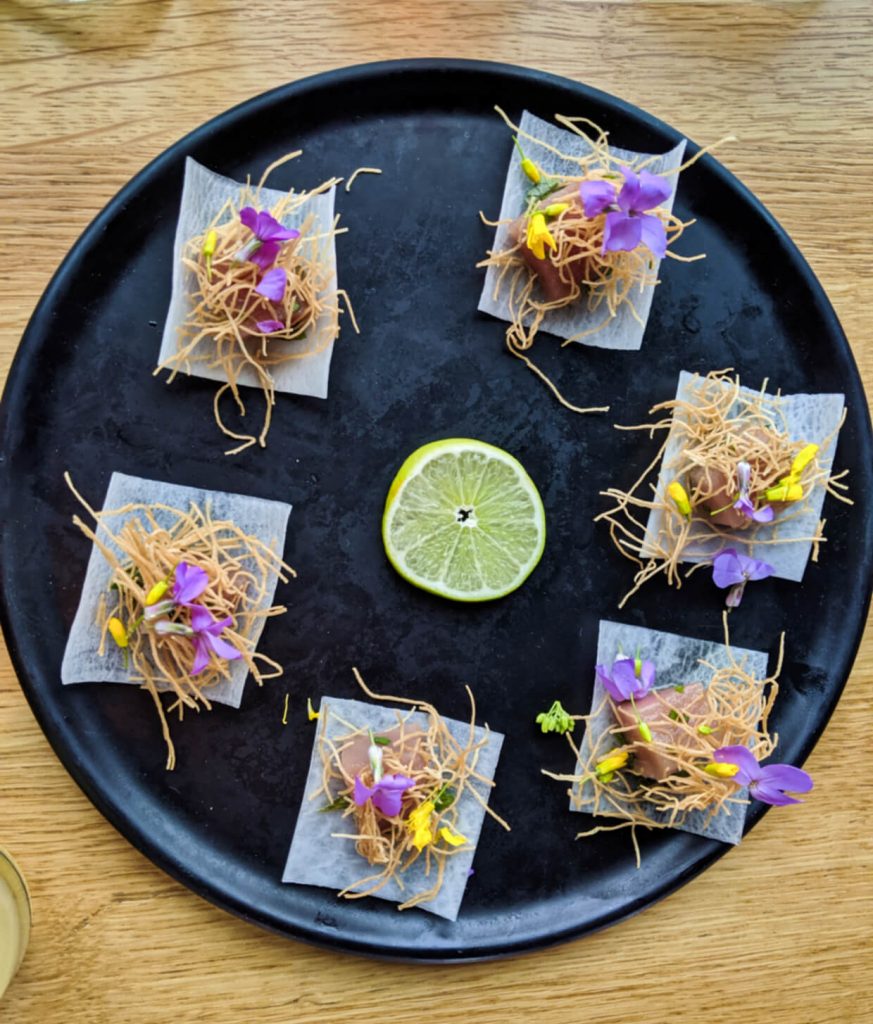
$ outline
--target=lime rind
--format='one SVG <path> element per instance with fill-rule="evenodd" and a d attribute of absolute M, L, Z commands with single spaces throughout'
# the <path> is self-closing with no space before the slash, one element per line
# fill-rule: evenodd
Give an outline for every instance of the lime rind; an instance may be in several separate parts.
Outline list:
<path fill-rule="evenodd" d="M 384 547 L 392 565 L 407 581 L 430 592 L 458 601 L 484 601 L 502 597 L 519 587 L 538 564 L 545 544 L 545 516 L 538 490 L 520 463 L 508 453 L 484 442 L 468 439 L 448 439 L 423 446 L 406 459 L 389 488 L 382 525 Z"/>

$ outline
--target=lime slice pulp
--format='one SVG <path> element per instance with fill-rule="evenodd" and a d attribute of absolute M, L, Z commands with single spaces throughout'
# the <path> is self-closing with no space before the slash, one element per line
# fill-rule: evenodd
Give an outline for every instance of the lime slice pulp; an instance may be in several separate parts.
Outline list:
<path fill-rule="evenodd" d="M 430 443 L 413 452 L 402 465 L 388 491 L 382 525 L 383 542 L 390 562 L 402 577 L 422 589 L 458 601 L 483 601 L 502 597 L 520 586 L 539 562 L 545 543 L 545 514 L 538 490 L 520 463 L 504 450 L 473 439 L 447 439 Z"/>

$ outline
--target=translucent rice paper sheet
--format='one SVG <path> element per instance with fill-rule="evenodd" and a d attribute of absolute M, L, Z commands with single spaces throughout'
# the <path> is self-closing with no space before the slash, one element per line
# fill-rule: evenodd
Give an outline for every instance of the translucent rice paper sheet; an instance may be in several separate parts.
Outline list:
<path fill-rule="evenodd" d="M 781 523 L 779 517 L 770 524 L 762 524 L 735 533 L 737 545 L 741 550 L 773 565 L 777 577 L 797 582 L 801 581 L 812 550 L 812 541 L 797 540 L 793 542 L 775 545 L 755 543 L 777 537 L 787 539 L 814 536 L 820 518 L 826 494 L 824 485 L 819 483 L 808 497 L 806 510 Z M 821 447 L 817 457 L 820 466 L 829 474 L 833 465 L 837 441 L 837 432 L 844 408 L 844 394 L 797 394 L 779 397 L 766 395 L 763 408 L 776 411 L 776 421 L 787 430 L 792 441 L 817 444 Z M 679 462 L 681 438 L 674 428 L 668 438 L 656 487 L 656 501 L 664 501 L 667 488 L 675 475 L 672 470 Z M 681 561 L 691 563 L 711 560 L 722 544 L 704 524 L 700 523 L 698 532 L 691 535 L 692 541 Z M 657 508 L 650 511 L 641 555 L 650 556 L 658 536 L 664 528 L 664 511 Z M 683 370 L 679 377 L 676 398 L 691 402 L 690 387 L 696 376 Z M 751 399 L 759 393 L 742 387 L 741 392 Z M 827 445 L 823 442 L 831 435 L 833 440 Z"/>
<path fill-rule="evenodd" d="M 322 782 L 322 764 L 317 737 L 323 728 L 330 739 L 350 733 L 349 725 L 355 728 L 372 728 L 376 733 L 386 731 L 397 724 L 398 711 L 394 708 L 352 700 L 324 696 L 320 706 L 319 733 L 315 737 L 305 791 L 282 881 L 331 888 L 338 892 L 362 878 L 379 871 L 378 865 L 372 866 L 354 850 L 354 840 L 333 838 L 332 833 L 352 831 L 349 820 L 336 813 L 318 811 L 325 802 L 322 797 L 310 799 Z M 473 849 L 463 850 L 447 859 L 443 884 L 436 898 L 417 907 L 452 921 L 457 918 L 485 815 L 484 807 L 467 792 L 458 809 L 457 830 L 471 841 Z M 433 884 L 435 867 L 426 877 L 422 857 L 403 874 L 403 891 L 392 879 L 374 896 L 399 904 Z M 479 752 L 477 771 L 486 778 L 493 780 L 503 740 L 503 734 L 488 731 L 488 742 Z M 459 742 L 465 743 L 469 732 L 469 723 L 443 718 L 449 730 Z M 408 716 L 408 711 L 400 711 L 402 716 L 413 725 L 427 729 L 428 716 L 420 711 Z M 472 779 L 471 783 L 487 804 L 490 788 Z M 476 727 L 475 734 L 477 743 L 486 736 L 486 729 Z"/>
<path fill-rule="evenodd" d="M 648 286 L 632 293 L 631 298 L 642 322 L 637 322 L 627 305 L 621 306 L 612 320 L 596 333 L 580 340 L 582 344 L 611 349 L 640 350 L 654 292 L 654 286 Z M 606 306 L 602 306 L 595 312 L 589 312 L 584 294 L 575 304 L 549 312 L 544 318 L 540 330 L 566 339 L 596 326 L 607 316 Z M 592 152 L 592 146 L 573 132 L 560 128 L 525 111 L 520 122 L 521 130 L 567 154 L 584 157 Z M 521 169 L 521 156 L 513 146 L 499 217 L 500 221 L 510 221 L 520 216 L 525 210 L 524 194 L 531 183 Z M 506 280 L 495 300 L 494 294 L 499 272 L 494 266 L 488 267 L 478 309 L 511 323 L 508 299 L 509 286 Z M 547 176 L 578 174 L 579 166 L 563 159 L 529 139 L 520 138 L 525 154 L 536 163 Z M 646 169 L 656 174 L 674 171 L 682 164 L 686 143 L 683 139 L 674 149 L 656 157 Z M 492 249 L 496 253 L 509 248 L 509 223 L 497 227 Z M 648 155 L 611 147 L 610 152 L 619 160 L 628 163 L 644 158 Z M 674 189 L 662 207 L 672 212 L 678 175 L 670 177 Z M 660 261 L 655 259 L 654 272 L 657 273 Z"/>
<path fill-rule="evenodd" d="M 242 184 L 208 170 L 188 156 L 186 160 L 182 199 L 174 246 L 172 296 L 163 334 L 158 363 L 163 364 L 178 352 L 178 330 L 191 312 L 194 275 L 183 267 L 182 257 L 187 242 L 205 231 L 230 199 L 238 209 Z M 271 340 L 270 347 L 281 353 L 299 353 L 317 348 L 329 339 L 329 344 L 316 354 L 270 367 L 277 392 L 326 398 L 333 343 L 338 331 L 336 310 L 326 309 L 305 338 L 299 341 Z M 326 291 L 335 291 L 337 286 L 335 240 L 331 234 L 334 220 L 335 188 L 323 194 L 314 196 L 282 219 L 283 226 L 298 228 L 311 213 L 315 221 L 310 233 L 324 237 L 310 244 L 319 246 L 321 260 L 333 269 Z M 215 381 L 228 380 L 220 368 L 210 368 L 204 361 L 179 364 L 179 371 Z M 285 192 L 264 188 L 261 192 L 261 208 L 268 209 L 285 196 Z M 245 366 L 238 375 L 241 384 L 260 388 L 257 375 Z"/>
<path fill-rule="evenodd" d="M 717 669 L 731 665 L 727 648 L 721 644 L 604 620 L 599 625 L 597 664 L 611 665 L 621 651 L 632 655 L 638 648 L 642 656 L 654 662 L 656 669 L 656 689 L 695 682 L 708 686 L 711 671 L 698 663 L 704 659 Z M 740 842 L 746 813 L 745 804 L 725 808 L 712 818 L 705 811 L 693 811 L 686 818 L 684 824 L 675 826 L 680 830 L 734 844 Z M 766 677 L 768 657 L 765 653 L 732 646 L 734 660 L 756 678 L 762 680 Z M 607 703 L 588 726 L 580 748 L 584 758 L 590 749 L 590 738 L 596 738 L 616 723 Z M 601 797 L 597 808 L 595 804 L 594 786 L 588 781 L 581 788 L 582 803 L 575 807 L 571 799 L 570 809 L 604 816 L 608 805 Z M 596 674 L 591 708 L 592 712 L 604 702 L 605 691 Z M 659 812 L 650 805 L 644 805 L 644 813 L 655 822 L 668 821 L 668 815 Z M 748 799 L 748 791 L 744 788 L 737 790 L 737 798 Z M 579 794 L 579 784 L 574 784 L 574 790 Z M 581 773 L 582 765 L 577 763 L 577 772 Z"/>
<path fill-rule="evenodd" d="M 285 503 L 243 495 L 199 489 L 113 473 L 103 504 L 103 509 L 117 509 L 129 504 L 164 504 L 187 512 L 193 502 L 203 508 L 209 502 L 215 520 L 231 520 L 237 527 L 272 547 L 281 555 L 291 506 Z M 79 603 L 62 661 L 61 680 L 64 685 L 97 682 L 139 684 L 124 667 L 122 653 L 111 641 L 106 641 L 104 657 L 98 654 L 101 632 L 95 620 L 101 595 L 112 596 L 108 588 L 111 578 L 110 565 L 93 544 Z M 206 691 L 210 700 L 236 708 L 240 706 L 248 669 L 243 660 L 229 661 L 230 679 L 217 683 Z M 132 517 L 140 514 L 135 512 L 109 517 L 106 521 L 115 534 Z M 256 608 L 268 608 L 272 603 L 279 577 L 273 573 L 264 598 Z M 251 639 L 256 647 L 266 621 L 260 618 L 253 625 Z M 97 531 L 99 538 L 108 546 L 117 550 L 106 529 L 102 524 Z M 176 518 L 169 512 L 157 512 L 155 518 L 162 525 L 170 525 Z M 158 690 L 171 690 L 170 684 L 158 685 Z"/>

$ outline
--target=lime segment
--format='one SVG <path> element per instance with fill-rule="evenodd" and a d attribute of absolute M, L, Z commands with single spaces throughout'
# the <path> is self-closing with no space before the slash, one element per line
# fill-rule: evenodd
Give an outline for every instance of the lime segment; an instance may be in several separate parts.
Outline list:
<path fill-rule="evenodd" d="M 500 448 L 472 439 L 445 439 L 421 447 L 405 460 L 389 489 L 382 524 L 383 541 L 388 558 L 399 574 L 416 586 L 456 601 L 484 601 L 504 596 L 519 587 L 539 562 L 545 544 L 545 514 L 536 486 L 518 461 Z"/>

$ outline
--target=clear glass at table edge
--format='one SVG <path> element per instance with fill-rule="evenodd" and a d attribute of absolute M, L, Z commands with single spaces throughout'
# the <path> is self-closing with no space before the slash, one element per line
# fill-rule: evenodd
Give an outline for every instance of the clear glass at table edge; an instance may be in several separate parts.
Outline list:
<path fill-rule="evenodd" d="M 31 924 L 31 906 L 30 895 L 24 878 L 16 863 L 4 848 L 0 845 L 0 1001 L 17 972 L 27 948 Z"/>

